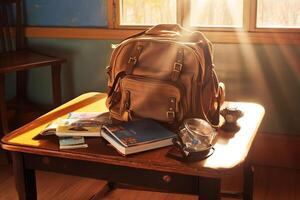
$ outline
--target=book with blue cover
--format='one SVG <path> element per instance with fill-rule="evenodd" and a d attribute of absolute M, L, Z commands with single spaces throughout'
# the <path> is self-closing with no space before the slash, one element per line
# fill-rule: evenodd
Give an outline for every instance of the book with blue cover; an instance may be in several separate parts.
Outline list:
<path fill-rule="evenodd" d="M 113 146 L 120 152 L 124 155 L 135 153 L 148 150 L 162 147 L 167 146 L 172 144 L 172 140 L 176 135 L 176 134 L 165 128 L 155 121 L 150 119 L 140 119 L 142 120 L 132 121 L 116 125 L 103 125 L 101 133 L 102 137 L 104 138 Z"/>

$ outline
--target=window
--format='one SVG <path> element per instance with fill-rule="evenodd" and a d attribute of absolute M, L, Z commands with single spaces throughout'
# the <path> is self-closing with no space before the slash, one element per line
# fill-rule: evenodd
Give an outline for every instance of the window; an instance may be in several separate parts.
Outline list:
<path fill-rule="evenodd" d="M 285 0 L 281 1 L 269 0 L 257 0 L 257 20 L 256 27 L 261 28 L 300 28 L 300 4 L 299 0 Z"/>
<path fill-rule="evenodd" d="M 219 30 L 226 29 L 226 31 L 239 29 L 243 30 L 258 31 L 261 29 L 284 30 L 288 31 L 292 28 L 299 32 L 300 28 L 300 5 L 299 0 L 286 0 L 282 1 L 276 0 L 113 0 L 115 5 L 116 13 L 115 11 L 116 22 L 115 27 L 143 27 L 163 23 L 177 23 L 187 27 L 191 27 L 212 30 Z"/>
<path fill-rule="evenodd" d="M 177 0 L 119 0 L 120 10 L 119 9 L 120 16 L 120 25 L 126 25 L 138 26 L 153 25 L 161 23 L 177 23 Z"/>
<path fill-rule="evenodd" d="M 232 27 L 243 28 L 243 0 L 191 0 L 190 13 L 190 26 L 195 27 Z"/>

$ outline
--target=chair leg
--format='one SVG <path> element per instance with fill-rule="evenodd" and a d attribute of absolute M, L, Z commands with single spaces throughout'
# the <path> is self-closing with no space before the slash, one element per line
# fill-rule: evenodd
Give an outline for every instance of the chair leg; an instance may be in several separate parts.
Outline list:
<path fill-rule="evenodd" d="M 0 134 L 3 136 L 4 135 L 8 133 L 9 133 L 8 119 L 8 115 L 6 103 L 5 94 L 5 76 L 4 74 L 0 74 L 0 104 L 1 120 L 2 130 Z"/>
<path fill-rule="evenodd" d="M 8 121 L 8 115 L 6 103 L 5 96 L 5 76 L 4 74 L 0 74 L 0 109 L 1 117 L 0 115 L 1 121 L 2 130 L 0 130 L 0 139 L 6 134 L 10 132 L 9 130 Z M 8 151 L 4 151 L 6 155 L 7 162 L 10 164 L 11 162 L 11 157 L 9 152 Z"/>
<path fill-rule="evenodd" d="M 60 75 L 61 69 L 61 65 L 60 63 L 56 63 L 51 66 L 52 74 L 52 82 L 53 98 L 53 102 L 55 107 L 61 105 L 61 79 Z"/>
<path fill-rule="evenodd" d="M 23 70 L 21 71 L 17 71 L 17 93 L 16 91 L 17 95 L 17 101 L 19 104 L 20 102 L 22 106 L 25 100 L 26 102 L 27 92 L 27 85 L 28 79 L 27 74 L 27 70 Z"/>

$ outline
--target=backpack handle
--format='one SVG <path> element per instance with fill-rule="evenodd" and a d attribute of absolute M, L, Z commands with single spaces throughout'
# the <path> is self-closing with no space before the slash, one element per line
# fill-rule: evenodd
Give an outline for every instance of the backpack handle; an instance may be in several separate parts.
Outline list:
<path fill-rule="evenodd" d="M 165 36 L 171 36 L 176 37 L 181 36 L 188 33 L 192 33 L 191 32 L 185 29 L 179 25 L 177 24 L 160 24 L 151 28 L 144 33 L 147 35 Z"/>

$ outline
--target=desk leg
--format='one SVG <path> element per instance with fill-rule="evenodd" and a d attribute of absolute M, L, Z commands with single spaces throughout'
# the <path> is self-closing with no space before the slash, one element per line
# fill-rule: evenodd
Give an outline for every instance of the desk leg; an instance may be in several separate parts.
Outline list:
<path fill-rule="evenodd" d="M 60 78 L 61 64 L 59 63 L 55 64 L 54 63 L 51 67 L 52 75 L 52 82 L 53 98 L 53 102 L 55 107 L 61 105 L 61 76 Z"/>
<path fill-rule="evenodd" d="M 221 189 L 221 180 L 216 178 L 198 177 L 198 194 L 199 200 L 219 200 L 221 199 L 220 195 Z"/>
<path fill-rule="evenodd" d="M 113 191 L 116 187 L 116 183 L 111 182 L 107 182 L 107 184 L 100 190 L 102 191 L 97 192 L 93 197 L 88 200 L 90 200 L 103 199 L 109 192 Z"/>
<path fill-rule="evenodd" d="M 0 74 L 0 106 L 1 120 L 2 130 L 0 130 L 0 137 L 2 134 L 2 136 L 8 133 L 9 132 L 8 121 L 8 117 L 6 101 L 5 96 L 5 76 L 4 74 Z"/>
<path fill-rule="evenodd" d="M 25 170 L 23 157 L 21 153 L 13 152 L 12 151 L 13 165 L 13 169 L 15 181 L 15 185 L 18 193 L 19 199 L 20 200 L 36 200 L 37 198 L 36 186 L 35 175 L 35 171 L 33 170 L 26 169 Z"/>
<path fill-rule="evenodd" d="M 244 167 L 244 177 L 243 194 L 243 199 L 246 200 L 252 200 L 253 198 L 253 186 L 254 178 L 253 167 L 250 163 L 246 161 Z"/>

